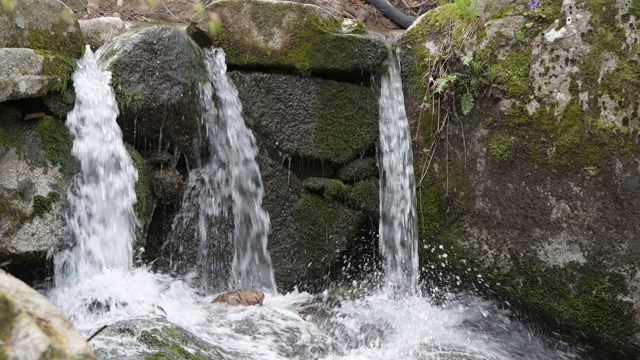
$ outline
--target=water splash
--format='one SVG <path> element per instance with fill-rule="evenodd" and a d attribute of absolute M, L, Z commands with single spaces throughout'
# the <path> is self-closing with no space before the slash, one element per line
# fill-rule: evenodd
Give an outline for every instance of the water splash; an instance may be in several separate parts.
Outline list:
<path fill-rule="evenodd" d="M 409 125 L 406 116 L 399 65 L 391 49 L 387 60 L 388 72 L 382 76 L 380 102 L 380 211 L 379 244 L 381 253 L 385 260 L 385 273 L 388 286 L 401 289 L 401 293 L 416 293 L 418 284 L 417 222 L 416 211 L 415 182 Z"/>
<path fill-rule="evenodd" d="M 72 77 L 76 95 L 75 108 L 68 114 L 66 124 L 74 137 L 72 153 L 79 163 L 81 170 L 68 194 L 69 209 L 66 219 L 68 237 L 73 247 L 56 254 L 54 258 L 56 285 L 63 285 L 94 276 L 108 268 L 127 269 L 132 266 L 132 248 L 138 223 L 134 211 L 136 201 L 135 186 L 138 177 L 137 172 L 122 140 L 122 134 L 116 122 L 118 109 L 114 94 L 110 86 L 111 74 L 100 67 L 88 45 L 84 56 L 78 63 L 78 68 Z"/>
<path fill-rule="evenodd" d="M 213 270 L 224 271 L 224 258 L 226 239 L 220 222 L 214 219 L 226 216 L 228 200 L 232 200 L 234 254 L 231 267 L 232 286 L 240 288 L 256 288 L 272 292 L 276 289 L 270 257 L 267 248 L 268 235 L 270 228 L 270 221 L 267 213 L 262 207 L 264 192 L 260 171 L 256 161 L 257 149 L 255 138 L 244 122 L 241 105 L 237 90 L 226 73 L 225 53 L 222 49 L 205 49 L 206 64 L 210 82 L 201 87 L 202 103 L 209 146 L 210 157 L 204 167 L 192 173 L 182 203 L 182 210 L 178 217 L 178 228 L 174 227 L 174 233 L 180 233 L 191 219 L 198 216 L 196 238 L 199 244 L 198 256 L 199 262 L 198 268 L 208 270 L 215 266 Z M 214 261 L 211 261 L 210 251 L 215 251 Z M 201 275 L 210 280 L 214 275 Z M 197 206 L 191 201 L 197 197 Z"/>

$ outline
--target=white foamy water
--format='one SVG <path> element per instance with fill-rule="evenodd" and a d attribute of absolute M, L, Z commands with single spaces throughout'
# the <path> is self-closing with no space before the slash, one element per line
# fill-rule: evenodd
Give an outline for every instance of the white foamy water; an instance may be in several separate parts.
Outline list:
<path fill-rule="evenodd" d="M 577 355 L 561 350 L 556 350 L 526 327 L 520 324 L 490 303 L 472 299 L 453 300 L 444 306 L 432 306 L 429 298 L 413 296 L 398 299 L 384 292 L 374 293 L 351 300 L 339 300 L 339 306 L 329 306 L 325 296 L 314 297 L 306 293 L 292 293 L 285 295 L 266 295 L 264 306 L 238 307 L 208 304 L 214 297 L 201 294 L 184 281 L 153 273 L 144 268 L 138 268 L 130 271 L 108 270 L 90 280 L 84 280 L 63 293 L 54 293 L 54 300 L 82 332 L 88 335 L 104 324 L 114 326 L 121 321 L 148 321 L 146 328 L 162 327 L 168 324 L 184 329 L 215 349 L 226 359 L 342 359 L 363 360 L 410 359 L 414 360 L 437 359 L 459 360 L 578 359 Z M 154 352 L 135 340 L 135 336 L 124 331 L 97 336 L 91 343 L 103 359 L 138 359 Z"/>
<path fill-rule="evenodd" d="M 137 222 L 134 211 L 136 201 L 135 186 L 138 177 L 137 172 L 122 140 L 122 134 L 116 122 L 118 109 L 114 94 L 110 86 L 110 73 L 104 70 L 98 65 L 88 45 L 84 57 L 78 63 L 78 68 L 72 77 L 76 93 L 76 102 L 73 110 L 68 114 L 66 124 L 74 137 L 72 153 L 79 163 L 81 170 L 68 194 L 69 210 L 66 218 L 67 232 L 72 247 L 55 255 L 55 280 L 57 285 L 62 285 L 93 276 L 108 268 L 127 269 L 132 265 L 132 245 L 134 241 Z"/>
<path fill-rule="evenodd" d="M 404 293 L 413 293 L 417 291 L 418 277 L 416 195 L 410 132 L 405 109 L 399 65 L 393 53 L 390 50 L 387 62 L 388 72 L 382 75 L 380 102 L 380 120 L 379 124 L 380 134 L 379 159 L 380 165 L 380 206 L 379 247 L 385 262 L 385 274 L 388 285 Z"/>

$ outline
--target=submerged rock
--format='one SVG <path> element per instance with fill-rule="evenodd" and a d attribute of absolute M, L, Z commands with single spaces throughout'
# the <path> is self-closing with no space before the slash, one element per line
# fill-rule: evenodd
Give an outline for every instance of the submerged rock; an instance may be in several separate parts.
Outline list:
<path fill-rule="evenodd" d="M 387 55 L 387 49 L 383 42 L 375 38 L 362 35 L 367 33 L 364 26 L 357 21 L 344 22 L 317 6 L 291 2 L 273 1 L 246 1 L 224 0 L 214 2 L 206 7 L 206 12 L 216 13 L 220 20 L 205 18 L 189 25 L 188 32 L 201 46 L 211 46 L 222 47 L 227 55 L 227 62 L 233 66 L 278 69 L 305 75 L 351 74 L 356 76 L 367 75 L 376 71 Z"/>
<path fill-rule="evenodd" d="M 100 359 L 134 360 L 143 359 L 170 359 L 181 360 L 185 359 L 198 360 L 223 360 L 216 348 L 202 340 L 190 332 L 163 319 L 157 319 L 141 319 L 120 321 L 114 324 L 110 324 L 107 328 L 96 336 L 92 341 L 97 348 L 96 353 Z"/>
<path fill-rule="evenodd" d="M 108 64 L 108 68 L 112 73 L 112 83 L 121 112 L 118 122 L 123 132 L 123 138 L 144 154 L 152 150 L 159 151 L 176 148 L 184 152 L 194 161 L 205 147 L 202 129 L 199 86 L 208 81 L 202 50 L 183 32 L 171 26 L 151 26 L 134 33 L 127 33 L 108 42 L 99 52 L 100 60 Z"/>
<path fill-rule="evenodd" d="M 397 43 L 402 60 L 405 101 L 418 143 L 416 156 L 420 229 L 420 260 L 427 279 L 453 280 L 471 286 L 488 287 L 516 308 L 554 331 L 560 331 L 594 347 L 612 352 L 611 358 L 635 358 L 638 353 L 638 330 L 640 326 L 639 239 L 640 174 L 637 164 L 640 148 L 635 140 L 639 122 L 637 93 L 640 89 L 638 58 L 638 9 L 620 1 L 607 6 L 590 2 L 545 2 L 533 16 L 525 2 L 509 1 L 486 9 L 486 23 L 473 16 L 465 16 L 447 5 L 428 12 Z M 459 74 L 448 87 L 440 69 Z M 445 131 L 433 134 L 440 124 L 448 124 Z M 463 116 L 465 101 L 469 114 Z"/>
<path fill-rule="evenodd" d="M 240 306 L 262 305 L 265 296 L 263 292 L 259 290 L 233 290 L 226 293 L 219 295 L 212 300 L 212 304 L 219 303 L 223 303 L 229 305 L 235 306 L 242 305 Z"/>
<path fill-rule="evenodd" d="M 19 280 L 0 269 L 0 357 L 4 359 L 77 359 L 88 360 L 96 358 L 92 350 L 81 335 L 73 326 L 60 309 L 51 304 L 45 297 Z"/>

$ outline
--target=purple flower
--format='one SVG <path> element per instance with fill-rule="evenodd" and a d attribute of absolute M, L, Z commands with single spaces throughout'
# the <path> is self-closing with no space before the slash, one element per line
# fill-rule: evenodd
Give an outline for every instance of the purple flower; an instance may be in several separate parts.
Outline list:
<path fill-rule="evenodd" d="M 532 11 L 534 11 L 539 7 L 543 5 L 543 1 L 541 0 L 532 0 L 530 1 L 529 1 L 528 5 Z"/>

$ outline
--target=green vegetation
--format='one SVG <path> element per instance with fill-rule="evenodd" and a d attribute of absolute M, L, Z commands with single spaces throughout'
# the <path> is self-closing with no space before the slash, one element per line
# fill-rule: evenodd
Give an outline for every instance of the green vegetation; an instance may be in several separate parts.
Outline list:
<path fill-rule="evenodd" d="M 144 233 L 151 209 L 151 194 L 149 181 L 145 163 L 143 158 L 138 151 L 134 149 L 131 145 L 125 144 L 126 148 L 130 155 L 138 174 L 138 179 L 135 185 L 136 201 L 134 208 L 135 213 L 140 225 L 136 232 L 137 242 L 141 247 L 144 242 Z"/>
<path fill-rule="evenodd" d="M 69 162 L 72 161 L 71 152 L 73 141 L 71 134 L 62 121 L 49 116 L 44 116 L 38 123 L 38 129 L 46 155 L 46 157 L 52 164 L 61 166 L 64 168 L 70 165 Z"/>
<path fill-rule="evenodd" d="M 32 217 L 41 217 L 45 214 L 49 213 L 52 209 L 54 203 L 60 200 L 60 195 L 56 192 L 50 192 L 46 197 L 38 195 L 34 196 L 33 201 L 33 206 Z"/>

